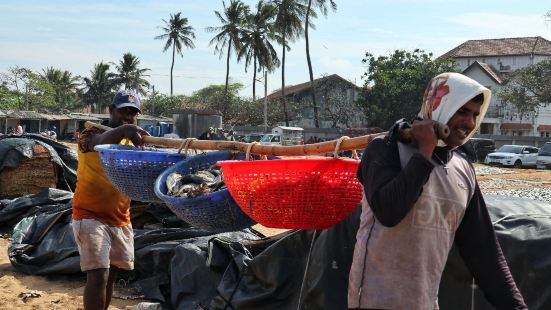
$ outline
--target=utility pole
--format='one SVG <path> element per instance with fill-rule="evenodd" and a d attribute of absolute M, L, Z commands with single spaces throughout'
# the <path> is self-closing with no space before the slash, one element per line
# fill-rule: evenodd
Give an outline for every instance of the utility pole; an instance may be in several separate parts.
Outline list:
<path fill-rule="evenodd" d="M 152 100 L 152 106 L 151 104 L 152 108 L 151 106 L 152 111 L 151 114 L 154 115 L 155 115 L 155 102 L 156 101 Z M 154 98 L 156 96 L 155 91 L 155 87 L 156 86 L 152 85 L 152 97 Z"/>

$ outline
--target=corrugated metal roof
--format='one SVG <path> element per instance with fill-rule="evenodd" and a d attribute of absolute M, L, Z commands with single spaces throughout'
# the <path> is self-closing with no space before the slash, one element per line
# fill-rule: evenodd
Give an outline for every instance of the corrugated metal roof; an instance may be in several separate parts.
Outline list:
<path fill-rule="evenodd" d="M 551 42 L 540 36 L 536 37 L 505 38 L 499 39 L 473 40 L 467 41 L 446 53 L 441 57 L 473 57 L 490 56 L 523 55 L 547 55 L 551 56 Z"/>
<path fill-rule="evenodd" d="M 13 111 L 7 115 L 7 118 L 22 119 L 49 119 L 45 116 L 46 115 L 41 113 L 33 111 Z"/>
<path fill-rule="evenodd" d="M 172 119 L 164 117 L 163 117 L 152 116 L 150 115 L 143 114 L 138 116 L 138 120 L 146 120 L 162 122 L 172 122 Z"/>
<path fill-rule="evenodd" d="M 89 116 L 94 117 L 100 119 L 105 120 L 110 118 L 110 114 L 97 114 L 96 114 L 91 113 L 87 115 L 91 115 Z"/>
<path fill-rule="evenodd" d="M 61 114 L 43 114 L 47 120 L 51 121 L 62 120 L 69 120 L 73 119 L 73 118 L 67 115 Z"/>
<path fill-rule="evenodd" d="M 87 114 L 77 113 L 70 113 L 69 116 L 73 119 L 77 120 L 94 121 L 99 121 L 102 119 L 95 117 L 91 116 Z"/>

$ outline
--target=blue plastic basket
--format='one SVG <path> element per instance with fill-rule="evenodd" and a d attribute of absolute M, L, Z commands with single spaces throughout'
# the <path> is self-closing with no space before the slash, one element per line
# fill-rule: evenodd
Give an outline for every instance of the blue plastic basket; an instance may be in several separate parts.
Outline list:
<path fill-rule="evenodd" d="M 251 226 L 256 223 L 241 210 L 225 188 L 221 190 L 193 198 L 177 197 L 167 195 L 168 190 L 166 184 L 166 179 L 171 173 L 176 172 L 183 174 L 190 174 L 198 171 L 207 169 L 218 161 L 234 159 L 244 158 L 244 156 L 234 158 L 230 152 L 226 151 L 214 151 L 193 156 L 169 168 L 159 175 L 155 183 L 155 192 L 158 197 L 165 202 L 168 207 L 181 219 L 195 227 L 215 232 L 224 232 L 240 230 Z"/>
<path fill-rule="evenodd" d="M 131 200 L 135 200 L 145 202 L 160 202 L 154 191 L 154 183 L 158 176 L 167 168 L 184 159 L 186 155 L 177 153 L 177 151 L 172 149 L 160 149 L 148 148 L 142 149 L 131 146 L 121 145 L 98 145 L 94 148 L 100 155 L 103 168 L 107 176 L 113 185 L 121 192 L 128 196 Z"/>

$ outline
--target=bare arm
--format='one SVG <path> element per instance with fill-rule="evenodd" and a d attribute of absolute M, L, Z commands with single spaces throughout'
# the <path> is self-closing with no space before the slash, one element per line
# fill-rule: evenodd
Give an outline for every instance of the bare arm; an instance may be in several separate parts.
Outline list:
<path fill-rule="evenodd" d="M 131 141 L 133 145 L 138 147 L 143 145 L 142 136 L 146 135 L 150 135 L 148 132 L 137 126 L 132 124 L 125 124 L 113 129 L 109 131 L 106 131 L 100 134 L 96 134 L 92 135 L 88 141 L 87 149 L 92 150 L 96 145 L 105 144 L 117 144 L 125 138 Z"/>

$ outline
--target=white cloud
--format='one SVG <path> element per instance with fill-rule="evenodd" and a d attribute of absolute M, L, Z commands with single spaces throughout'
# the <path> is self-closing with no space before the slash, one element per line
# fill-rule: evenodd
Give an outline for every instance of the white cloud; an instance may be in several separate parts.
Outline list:
<path fill-rule="evenodd" d="M 477 12 L 458 15 L 450 18 L 450 22 L 473 30 L 486 38 L 510 37 L 531 36 L 545 36 L 550 34 L 550 30 L 546 25 L 543 15 L 517 15 L 483 12 Z"/>

